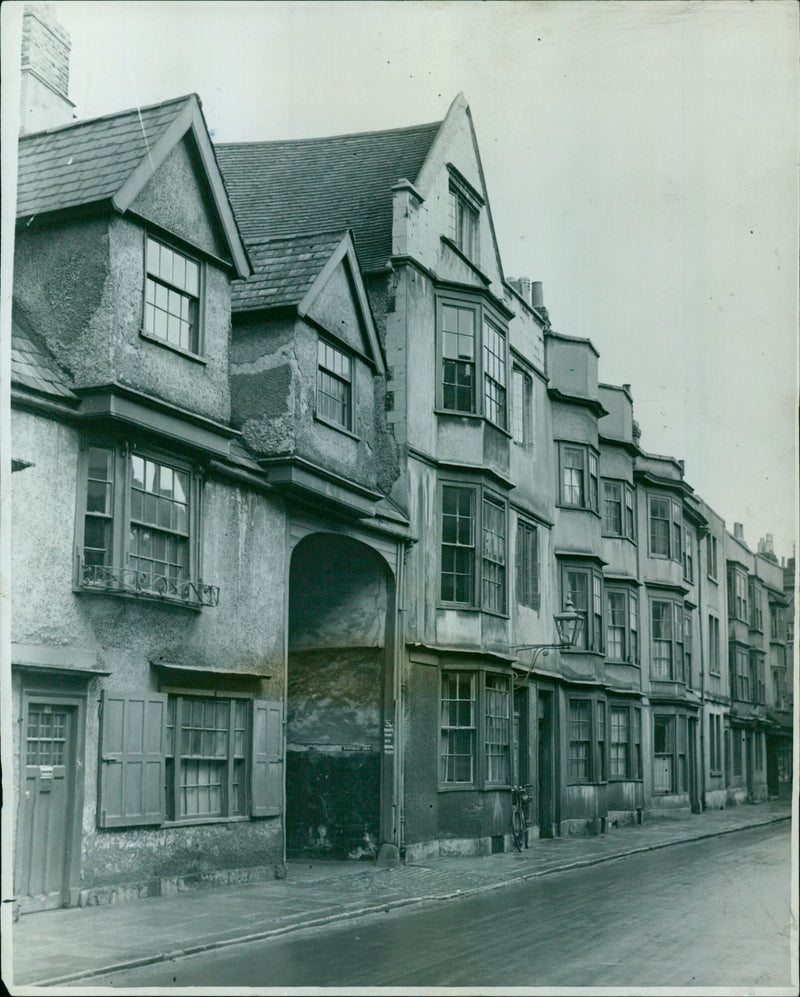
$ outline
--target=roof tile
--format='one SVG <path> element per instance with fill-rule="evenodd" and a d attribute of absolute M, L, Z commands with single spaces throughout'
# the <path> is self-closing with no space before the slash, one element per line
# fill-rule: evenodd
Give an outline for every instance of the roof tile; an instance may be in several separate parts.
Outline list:
<path fill-rule="evenodd" d="M 47 349 L 38 343 L 35 336 L 26 329 L 15 316 L 12 320 L 11 360 L 11 382 L 23 385 L 48 394 L 66 398 L 77 398 L 70 389 L 66 378 Z"/>

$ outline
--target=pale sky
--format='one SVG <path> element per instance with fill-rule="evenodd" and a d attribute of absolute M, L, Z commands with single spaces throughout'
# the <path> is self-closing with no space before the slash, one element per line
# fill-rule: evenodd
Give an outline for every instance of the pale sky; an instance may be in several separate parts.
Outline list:
<path fill-rule="evenodd" d="M 541 281 L 554 329 L 591 338 L 600 352 L 600 380 L 631 385 L 644 449 L 686 459 L 687 481 L 731 524 L 741 520 L 751 547 L 767 532 L 774 533 L 777 556 L 791 554 L 796 518 L 798 187 L 798 6 L 791 0 L 692 3 L 531 2 L 280 3 L 54 3 L 57 15 L 72 36 L 71 96 L 82 119 L 196 91 L 216 141 L 292 138 L 396 127 L 441 119 L 458 91 L 464 91 L 472 109 L 505 273 Z"/>

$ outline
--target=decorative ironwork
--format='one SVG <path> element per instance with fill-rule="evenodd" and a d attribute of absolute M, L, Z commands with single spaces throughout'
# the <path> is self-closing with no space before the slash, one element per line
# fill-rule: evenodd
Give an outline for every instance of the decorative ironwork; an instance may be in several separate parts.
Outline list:
<path fill-rule="evenodd" d="M 167 600 L 193 606 L 217 606 L 219 601 L 219 587 L 201 582 L 159 575 L 133 569 L 102 565 L 86 565 L 81 560 L 79 577 L 81 588 L 136 595 Z"/>

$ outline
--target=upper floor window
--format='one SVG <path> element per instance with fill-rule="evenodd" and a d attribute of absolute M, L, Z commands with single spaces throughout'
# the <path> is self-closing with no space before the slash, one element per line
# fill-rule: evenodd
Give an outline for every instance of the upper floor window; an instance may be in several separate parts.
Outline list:
<path fill-rule="evenodd" d="M 437 308 L 437 316 L 442 363 L 441 376 L 441 407 L 448 411 L 482 415 L 503 430 L 508 428 L 507 377 L 508 360 L 506 331 L 498 320 L 488 319 L 484 304 L 464 299 L 440 299 Z M 484 386 L 482 392 L 477 391 L 480 383 Z"/>
<path fill-rule="evenodd" d="M 146 267 L 144 321 L 144 332 L 172 346 L 194 354 L 200 354 L 200 267 L 199 263 L 147 235 L 146 240 Z"/>
<path fill-rule="evenodd" d="M 506 403 L 506 338 L 504 332 L 492 323 L 484 319 L 483 326 L 484 392 L 484 413 L 486 418 L 504 430 L 507 422 Z"/>
<path fill-rule="evenodd" d="M 623 481 L 603 479 L 602 483 L 603 495 L 602 518 L 602 531 L 605 536 L 624 537 L 630 540 L 635 540 L 634 492 L 631 485 Z"/>
<path fill-rule="evenodd" d="M 728 571 L 728 607 L 729 615 L 734 619 L 749 623 L 748 608 L 748 583 L 747 574 L 730 565 Z"/>
<path fill-rule="evenodd" d="M 765 662 L 764 655 L 751 651 L 750 654 L 750 665 L 751 687 L 753 695 L 753 702 L 757 704 L 763 704 L 766 702 L 765 697 Z"/>
<path fill-rule="evenodd" d="M 532 377 L 519 366 L 515 364 L 512 370 L 512 392 L 511 425 L 512 437 L 515 442 L 523 446 L 529 445 L 532 441 Z"/>
<path fill-rule="evenodd" d="M 706 546 L 707 552 L 707 571 L 709 578 L 716 581 L 718 577 L 718 542 L 716 537 L 711 534 L 707 535 L 707 542 Z"/>
<path fill-rule="evenodd" d="M 81 456 L 82 478 L 85 483 L 80 504 L 77 547 L 81 551 L 77 583 L 84 588 L 159 596 L 198 605 L 216 605 L 219 591 L 199 580 L 199 479 L 184 462 L 123 447 L 88 445 Z"/>
<path fill-rule="evenodd" d="M 609 661 L 637 663 L 639 654 L 638 637 L 638 596 L 626 587 L 613 588 L 606 585 L 606 656 Z"/>
<path fill-rule="evenodd" d="M 519 518 L 517 526 L 516 563 L 516 575 L 517 599 L 518 603 L 534 608 L 539 609 L 539 555 L 538 530 L 535 525 Z"/>
<path fill-rule="evenodd" d="M 788 619 L 786 622 L 786 639 L 787 643 L 793 643 L 794 627 L 794 623 L 793 619 Z"/>
<path fill-rule="evenodd" d="M 582 615 L 583 623 L 573 648 L 603 652 L 603 581 L 601 573 L 595 568 L 581 565 L 565 564 L 562 567 L 562 607 L 566 610 L 567 597 L 571 598 L 575 610 Z"/>
<path fill-rule="evenodd" d="M 770 607 L 770 631 L 772 640 L 783 640 L 785 632 L 785 617 L 784 608 L 772 605 Z"/>
<path fill-rule="evenodd" d="M 719 618 L 709 613 L 708 618 L 708 648 L 709 670 L 710 674 L 720 675 L 720 623 Z"/>
<path fill-rule="evenodd" d="M 451 177 L 449 190 L 451 219 L 450 235 L 454 243 L 460 251 L 472 261 L 477 261 L 479 244 L 478 235 L 479 207 L 477 203 L 464 186 Z"/>
<path fill-rule="evenodd" d="M 682 603 L 661 599 L 651 599 L 651 674 L 655 680 L 685 681 L 684 636 L 684 609 Z"/>
<path fill-rule="evenodd" d="M 506 613 L 506 571 L 507 555 L 506 528 L 507 510 L 503 500 L 477 486 L 448 485 L 442 485 L 441 562 L 441 578 L 440 595 L 443 602 L 476 607 L 493 612 Z M 476 536 L 481 536 L 480 557 L 477 557 Z M 475 583 L 479 571 L 480 586 Z"/>
<path fill-rule="evenodd" d="M 597 453 L 587 445 L 562 442 L 559 449 L 561 471 L 560 504 L 599 512 L 598 475 Z"/>
<path fill-rule="evenodd" d="M 352 380 L 352 358 L 341 350 L 322 339 L 318 343 L 317 388 L 317 401 L 316 414 L 320 418 L 348 430 L 353 429 Z"/>
<path fill-rule="evenodd" d="M 750 703 L 752 692 L 750 661 L 747 649 L 730 642 L 729 647 L 729 673 L 731 698 Z"/>
<path fill-rule="evenodd" d="M 755 583 L 755 579 L 749 578 L 749 594 L 751 610 L 750 628 L 763 633 L 763 621 L 762 594 L 761 590 Z"/>
<path fill-rule="evenodd" d="M 684 555 L 683 564 L 684 570 L 683 572 L 685 580 L 690 583 L 694 583 L 694 554 L 693 539 L 689 529 L 687 527 L 684 532 Z"/>
<path fill-rule="evenodd" d="M 677 502 L 665 497 L 650 495 L 649 500 L 649 552 L 651 556 L 670 558 L 679 562 L 683 560 L 685 552 L 683 544 L 682 515 L 681 505 Z"/>

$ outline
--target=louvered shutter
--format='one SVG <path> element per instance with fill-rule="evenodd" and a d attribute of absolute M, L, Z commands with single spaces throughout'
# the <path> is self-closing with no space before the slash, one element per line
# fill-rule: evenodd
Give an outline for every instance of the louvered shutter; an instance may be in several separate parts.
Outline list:
<path fill-rule="evenodd" d="M 98 812 L 98 824 L 102 827 L 111 827 L 158 824 L 163 821 L 165 809 L 165 730 L 167 695 L 155 693 L 132 695 L 117 694 L 103 691 L 101 701 L 101 743 Z"/>
<path fill-rule="evenodd" d="M 282 703 L 255 699 L 253 706 L 253 722 L 251 784 L 251 815 L 256 816 L 271 816 L 280 814 L 282 809 L 283 789 L 283 748 Z"/>

